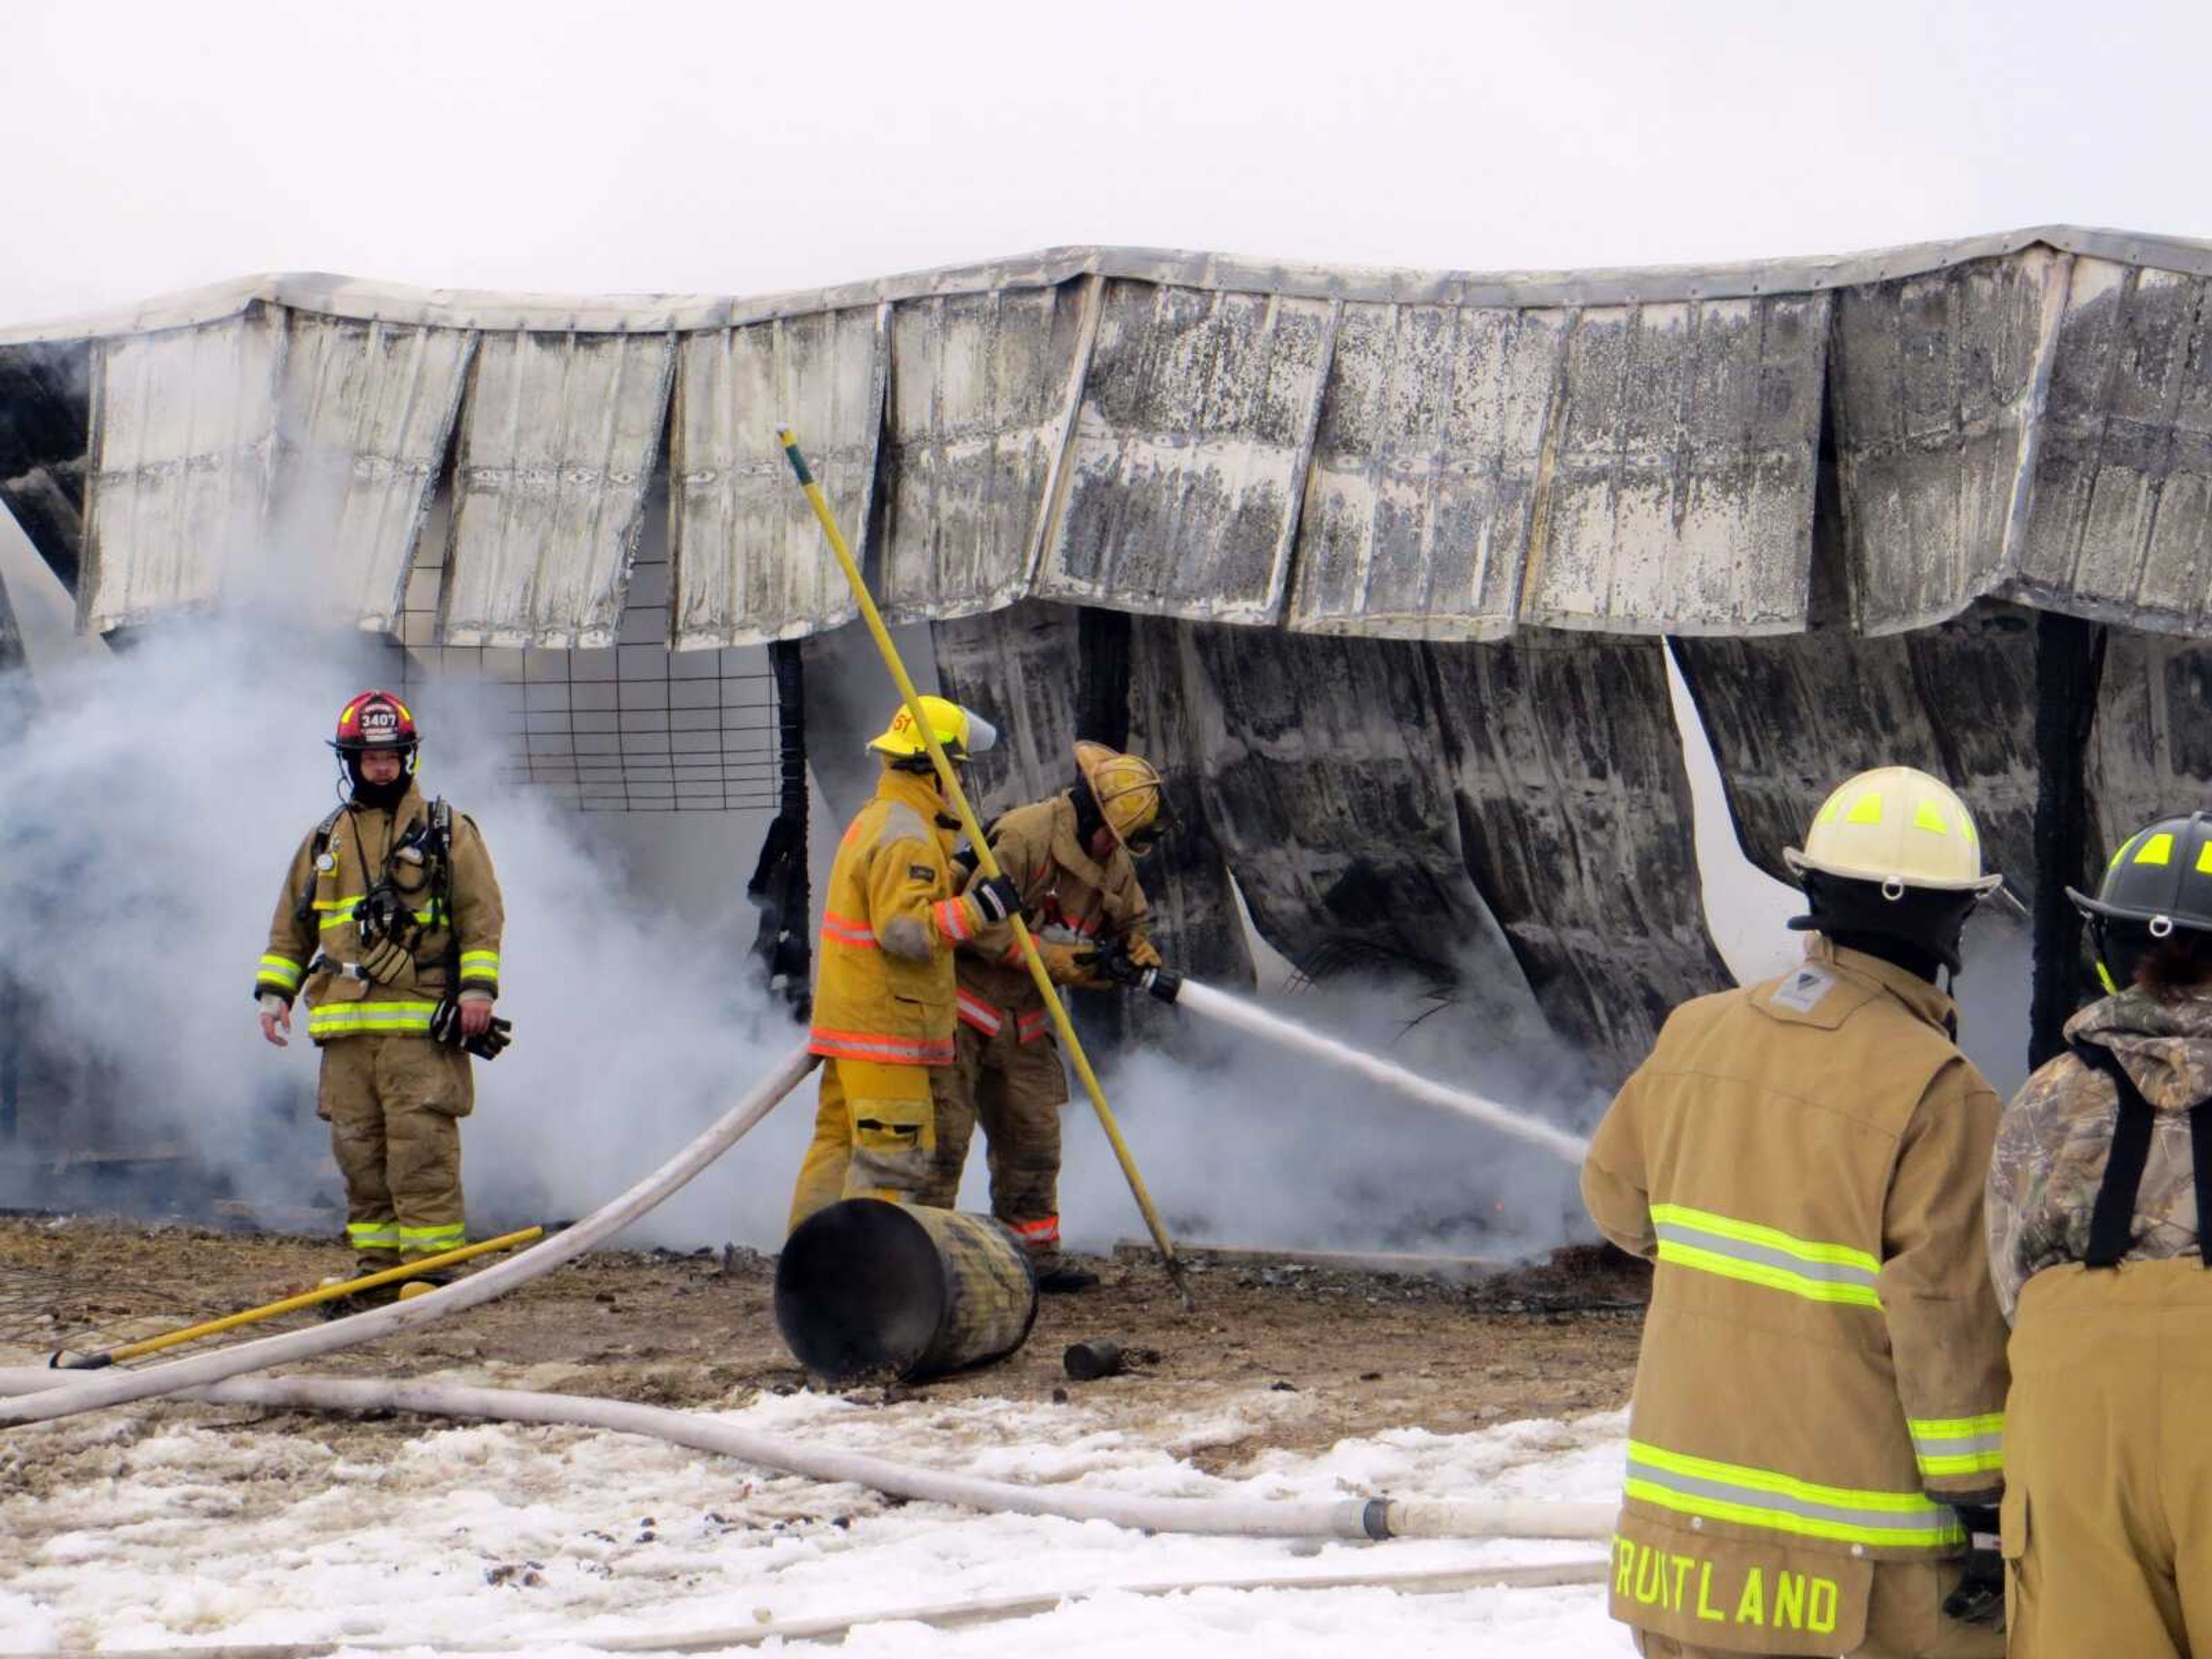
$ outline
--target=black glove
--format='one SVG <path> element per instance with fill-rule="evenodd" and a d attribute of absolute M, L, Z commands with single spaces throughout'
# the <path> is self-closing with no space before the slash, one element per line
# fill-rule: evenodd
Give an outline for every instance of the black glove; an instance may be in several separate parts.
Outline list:
<path fill-rule="evenodd" d="M 459 1021 L 460 1004 L 458 998 L 449 997 L 441 1001 L 433 1015 L 428 1033 L 434 1041 L 442 1045 L 463 1048 L 467 1053 L 487 1060 L 495 1060 L 511 1042 L 512 1021 L 495 1015 L 484 1032 L 472 1037 L 464 1036 Z"/>
<path fill-rule="evenodd" d="M 1969 1548 L 1959 1582 L 1942 1603 L 1942 1612 L 1950 1620 L 2003 1630 L 2006 1613 L 2006 1575 L 2001 1548 L 1999 1512 L 1992 1507 L 1961 1505 L 1955 1509 L 1969 1536 Z"/>
<path fill-rule="evenodd" d="M 1145 970 L 1135 963 L 1126 950 L 1118 945 L 1085 952 L 1075 957 L 1076 963 L 1094 976 L 1124 988 L 1133 989 L 1142 987 Z"/>
<path fill-rule="evenodd" d="M 1002 873 L 975 883 L 967 889 L 967 895 L 974 902 L 988 925 L 994 925 L 1004 921 L 1020 909 L 1019 890 L 1011 878 Z"/>

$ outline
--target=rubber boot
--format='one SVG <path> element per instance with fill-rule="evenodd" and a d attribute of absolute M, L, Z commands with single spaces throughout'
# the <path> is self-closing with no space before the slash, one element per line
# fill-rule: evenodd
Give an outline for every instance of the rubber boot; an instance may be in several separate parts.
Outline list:
<path fill-rule="evenodd" d="M 1037 1276 L 1037 1284 L 1040 1292 L 1047 1294 L 1068 1294 L 1085 1291 L 1097 1288 L 1101 1281 L 1097 1273 L 1070 1263 L 1063 1263 Z"/>

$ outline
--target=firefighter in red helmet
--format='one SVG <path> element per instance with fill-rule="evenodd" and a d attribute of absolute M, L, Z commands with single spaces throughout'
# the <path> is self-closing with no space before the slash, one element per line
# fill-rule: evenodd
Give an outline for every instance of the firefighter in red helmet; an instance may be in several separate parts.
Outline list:
<path fill-rule="evenodd" d="M 263 1035 L 273 1045 L 286 1045 L 295 997 L 305 994 L 308 1035 L 321 1053 L 317 1113 L 331 1125 L 333 1152 L 348 1188 L 348 1236 L 364 1273 L 398 1266 L 458 1247 L 465 1238 L 458 1121 L 472 1109 L 471 1054 L 491 1059 L 505 1046 L 508 1022 L 495 1018 L 504 911 L 489 855 L 474 822 L 439 799 L 425 800 L 416 782 L 420 737 L 410 707 L 389 690 L 358 694 L 341 709 L 332 744 L 343 767 L 346 798 L 300 844 L 285 878 L 254 985 Z"/>

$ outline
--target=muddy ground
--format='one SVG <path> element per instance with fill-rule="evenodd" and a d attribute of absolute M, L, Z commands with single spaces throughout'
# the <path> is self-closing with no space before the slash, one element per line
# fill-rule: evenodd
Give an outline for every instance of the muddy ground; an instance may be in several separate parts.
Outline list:
<path fill-rule="evenodd" d="M 1155 1261 L 1125 1249 L 1110 1260 L 1089 1259 L 1104 1282 L 1087 1294 L 1046 1297 L 1029 1344 L 1004 1362 L 904 1390 L 905 1397 L 1050 1399 L 1060 1390 L 1131 1425 L 1263 1388 L 1295 1395 L 1297 1408 L 1273 1421 L 1268 1443 L 1302 1452 L 1389 1427 L 1417 1426 L 1447 1434 L 1508 1419 L 1577 1414 L 1624 1405 L 1632 1381 L 1649 1271 L 1614 1251 L 1576 1246 L 1537 1262 L 1460 1283 L 1190 1251 L 1198 1312 L 1186 1312 Z M 410 1375 L 460 1371 L 510 1384 L 681 1407 L 738 1407 L 757 1392 L 806 1386 L 773 1323 L 773 1261 L 747 1251 L 655 1252 L 592 1254 L 507 1297 L 421 1331 L 327 1357 L 301 1370 L 326 1375 Z M 349 1252 L 333 1242 L 75 1218 L 0 1216 L 0 1365 L 39 1360 L 57 1346 L 100 1348 L 290 1294 L 349 1267 Z M 1130 1373 L 1085 1384 L 1068 1380 L 1061 1359 L 1069 1343 L 1102 1338 L 1158 1355 Z M 1214 1469 L 1234 1467 L 1260 1448 L 1235 1443 L 1207 1447 L 1197 1461 Z M 420 1425 L 398 1419 L 350 1425 L 347 1438 L 419 1433 Z M 260 1326 L 255 1334 L 313 1322 L 305 1313 Z"/>

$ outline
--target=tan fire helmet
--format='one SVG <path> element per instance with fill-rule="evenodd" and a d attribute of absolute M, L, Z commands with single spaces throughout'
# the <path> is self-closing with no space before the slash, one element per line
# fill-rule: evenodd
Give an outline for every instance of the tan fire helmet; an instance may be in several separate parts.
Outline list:
<path fill-rule="evenodd" d="M 1111 834 L 1136 857 L 1148 853 L 1164 829 L 1165 791 L 1157 769 L 1145 759 L 1090 740 L 1079 740 L 1074 746 L 1074 758 Z"/>

